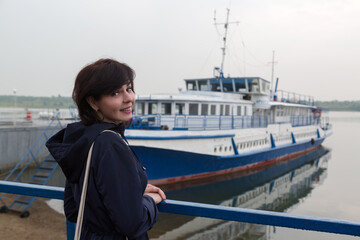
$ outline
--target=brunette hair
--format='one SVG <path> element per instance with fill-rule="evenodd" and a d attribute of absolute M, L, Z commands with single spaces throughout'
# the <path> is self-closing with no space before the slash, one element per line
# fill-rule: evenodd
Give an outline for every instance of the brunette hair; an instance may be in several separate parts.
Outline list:
<path fill-rule="evenodd" d="M 112 59 L 100 59 L 95 62 L 84 67 L 78 74 L 75 81 L 72 97 L 78 108 L 80 119 L 86 125 L 90 125 L 101 120 L 95 110 L 91 107 L 87 101 L 87 97 L 92 97 L 96 100 L 100 99 L 102 95 L 107 95 L 112 93 L 116 90 L 120 88 L 125 84 L 130 84 L 133 91 L 133 81 L 136 73 L 127 65 Z"/>

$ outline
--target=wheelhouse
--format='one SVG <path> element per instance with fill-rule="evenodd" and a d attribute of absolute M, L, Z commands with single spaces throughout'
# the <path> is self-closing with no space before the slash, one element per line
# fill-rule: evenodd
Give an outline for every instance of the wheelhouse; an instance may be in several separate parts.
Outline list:
<path fill-rule="evenodd" d="M 219 92 L 236 93 L 249 94 L 253 94 L 270 95 L 270 82 L 266 80 L 259 77 L 237 77 L 233 78 L 230 77 L 226 78 L 217 78 L 195 79 L 185 79 L 187 91 L 206 91 Z"/>

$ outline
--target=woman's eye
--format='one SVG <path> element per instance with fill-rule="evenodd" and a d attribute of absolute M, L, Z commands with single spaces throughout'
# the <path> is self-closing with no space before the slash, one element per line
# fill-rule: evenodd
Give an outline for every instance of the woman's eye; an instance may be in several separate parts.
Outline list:
<path fill-rule="evenodd" d="M 116 91 L 111 94 L 113 96 L 118 96 L 119 95 L 119 91 Z"/>
<path fill-rule="evenodd" d="M 128 93 L 129 92 L 132 92 L 132 88 L 130 87 L 126 89 Z"/>

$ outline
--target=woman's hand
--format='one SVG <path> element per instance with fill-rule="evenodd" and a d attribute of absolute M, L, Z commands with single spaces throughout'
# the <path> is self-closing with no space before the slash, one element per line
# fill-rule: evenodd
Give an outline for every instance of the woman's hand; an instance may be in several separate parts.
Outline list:
<path fill-rule="evenodd" d="M 156 204 L 160 203 L 161 201 L 166 200 L 166 196 L 164 192 L 159 188 L 150 184 L 148 184 L 145 190 L 144 195 L 147 195 L 153 198 Z"/>

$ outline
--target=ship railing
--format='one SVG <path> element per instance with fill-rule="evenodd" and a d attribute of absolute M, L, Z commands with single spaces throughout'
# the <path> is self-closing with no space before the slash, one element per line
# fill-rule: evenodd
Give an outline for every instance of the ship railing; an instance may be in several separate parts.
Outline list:
<path fill-rule="evenodd" d="M 223 130 L 230 129 L 253 128 L 260 128 L 267 127 L 269 122 L 267 116 L 247 116 L 207 115 L 164 115 L 156 114 L 158 115 L 153 115 L 135 116 L 130 127 L 132 129 L 161 129 L 168 130 L 166 129 L 181 130 Z"/>
<path fill-rule="evenodd" d="M 234 129 L 257 128 L 264 128 L 268 126 L 268 124 L 289 123 L 294 127 L 313 125 L 319 125 L 321 122 L 324 127 L 329 125 L 329 119 L 322 119 L 312 116 L 289 116 L 286 121 L 277 120 L 272 123 L 267 116 L 231 116 L 221 115 L 223 116 L 215 115 L 162 115 L 159 114 L 155 115 L 134 116 L 130 129 L 161 129 L 166 130 L 170 129 L 177 130 L 219 130 Z"/>
<path fill-rule="evenodd" d="M 291 228 L 303 230 L 307 230 L 354 236 L 360 236 L 360 222 L 342 220 L 308 216 L 298 215 L 287 213 L 275 212 L 223 206 L 190 202 L 171 200 L 166 200 L 158 205 L 159 211 L 169 213 L 220 219 L 230 221 L 235 221 L 274 226 Z M 0 192 L 33 196 L 47 198 L 63 200 L 64 192 L 64 188 L 12 182 L 4 181 L 0 181 Z M 76 224 L 66 220 L 67 239 L 69 240 L 74 238 Z"/>
<path fill-rule="evenodd" d="M 314 99 L 312 96 L 300 94 L 293 92 L 286 91 L 282 90 L 278 90 L 274 95 L 274 100 L 283 102 L 290 103 L 300 104 L 313 106 L 315 105 L 314 100 Z"/>
<path fill-rule="evenodd" d="M 290 122 L 293 127 L 301 126 L 314 125 L 319 125 L 320 123 L 320 118 L 315 117 L 311 115 L 312 116 L 291 116 L 290 118 Z"/>
<path fill-rule="evenodd" d="M 331 125 L 329 116 L 324 116 L 326 117 L 321 117 L 320 121 L 320 125 L 322 129 L 326 131 L 327 130 L 331 130 L 332 128 L 332 123 Z"/>

